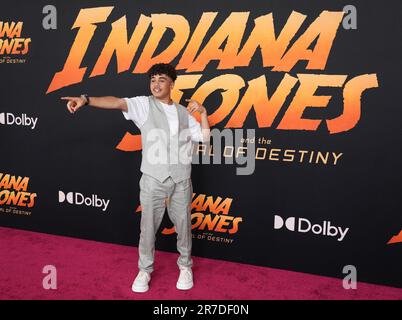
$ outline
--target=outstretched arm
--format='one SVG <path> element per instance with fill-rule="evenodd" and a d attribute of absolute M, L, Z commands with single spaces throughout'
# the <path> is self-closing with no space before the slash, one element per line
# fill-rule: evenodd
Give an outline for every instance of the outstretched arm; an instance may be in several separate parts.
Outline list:
<path fill-rule="evenodd" d="M 98 108 L 104 109 L 119 110 L 127 112 L 128 110 L 127 105 L 124 99 L 111 96 L 97 97 L 88 97 L 88 99 L 83 96 L 78 97 L 62 97 L 61 100 L 67 100 L 67 108 L 70 113 L 74 113 L 82 107 L 86 105 Z"/>

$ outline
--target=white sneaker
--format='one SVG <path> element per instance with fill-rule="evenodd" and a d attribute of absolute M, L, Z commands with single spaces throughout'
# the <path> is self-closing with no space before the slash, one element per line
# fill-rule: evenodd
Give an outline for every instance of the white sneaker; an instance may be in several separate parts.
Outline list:
<path fill-rule="evenodd" d="M 151 277 L 150 273 L 143 271 L 139 271 L 139 272 L 132 285 L 132 291 L 135 292 L 144 292 L 148 291 L 149 287 L 149 285 L 148 284 L 151 279 Z"/>
<path fill-rule="evenodd" d="M 193 286 L 193 277 L 192 270 L 189 266 L 188 268 L 184 268 L 180 269 L 180 274 L 177 283 L 176 287 L 180 290 L 188 290 L 192 288 Z"/>

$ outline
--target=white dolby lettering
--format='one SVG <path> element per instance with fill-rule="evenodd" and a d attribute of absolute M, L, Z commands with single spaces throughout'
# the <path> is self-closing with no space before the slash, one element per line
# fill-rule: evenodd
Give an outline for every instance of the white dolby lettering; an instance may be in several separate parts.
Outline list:
<path fill-rule="evenodd" d="M 298 231 L 303 233 L 311 231 L 315 234 L 319 235 L 320 234 L 327 236 L 336 237 L 339 233 L 338 241 L 342 241 L 346 235 L 347 231 L 348 233 L 349 228 L 341 229 L 343 228 L 339 227 L 332 226 L 330 221 L 323 221 L 322 225 L 318 224 L 314 224 L 312 225 L 310 221 L 304 218 L 299 218 L 298 227 Z M 304 228 L 303 226 L 304 223 Z"/>
<path fill-rule="evenodd" d="M 103 199 L 98 196 L 99 195 L 93 194 L 89 197 L 84 196 L 82 193 L 76 192 L 69 192 L 66 194 L 62 191 L 59 190 L 59 202 L 61 203 L 67 200 L 67 203 L 75 205 L 82 205 L 91 206 L 97 208 L 102 208 L 102 212 L 106 211 L 108 206 L 110 202 L 110 200 Z"/>
<path fill-rule="evenodd" d="M 102 211 L 106 211 L 110 200 L 105 200 L 101 198 L 97 198 L 99 197 L 95 194 L 92 194 L 91 197 L 86 197 L 82 194 L 77 192 L 76 194 L 75 192 L 75 204 L 80 205 L 82 205 L 84 202 L 86 206 L 91 206 L 99 208 L 103 207 Z"/>
<path fill-rule="evenodd" d="M 28 117 L 25 113 L 20 116 L 17 116 L 12 113 L 0 113 L 0 124 L 14 125 L 14 124 L 18 126 L 23 126 L 30 127 L 32 130 L 35 129 L 38 118 L 30 117 Z"/>
<path fill-rule="evenodd" d="M 278 230 L 283 228 L 284 226 L 287 230 L 295 232 L 306 233 L 311 232 L 317 235 L 320 235 L 332 237 L 337 237 L 337 241 L 343 241 L 346 235 L 350 228 L 337 227 L 331 224 L 331 221 L 323 221 L 322 224 L 312 224 L 309 220 L 305 218 L 301 218 L 289 217 L 284 220 L 280 215 L 274 215 L 274 229 Z M 298 220 L 297 225 L 297 229 L 295 228 L 296 220 Z"/>

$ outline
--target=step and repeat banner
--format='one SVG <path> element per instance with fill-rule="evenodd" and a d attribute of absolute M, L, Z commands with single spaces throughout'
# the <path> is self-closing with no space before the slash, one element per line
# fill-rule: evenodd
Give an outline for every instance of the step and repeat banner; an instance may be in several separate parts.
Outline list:
<path fill-rule="evenodd" d="M 400 77 L 402 52 L 402 4 L 397 1 L 168 1 L 16 1 L 2 4 L 0 18 L 0 65 L 1 75 L 0 130 L 1 138 L 0 193 L 0 225 L 15 228 L 132 246 L 138 246 L 141 211 L 139 195 L 141 153 L 140 132 L 133 122 L 125 120 L 121 111 L 85 107 L 74 114 L 69 113 L 61 97 L 78 95 L 127 97 L 150 95 L 148 69 L 156 62 L 172 63 L 178 73 L 172 98 L 186 107 L 186 99 L 194 99 L 206 106 L 213 135 L 210 144 L 194 144 L 192 174 L 194 192 L 192 202 L 193 255 L 334 277 L 342 279 L 353 271 L 359 281 L 402 287 L 402 212 L 401 204 L 402 114 Z M 166 214 L 157 236 L 157 249 L 176 252 L 176 232 Z"/>

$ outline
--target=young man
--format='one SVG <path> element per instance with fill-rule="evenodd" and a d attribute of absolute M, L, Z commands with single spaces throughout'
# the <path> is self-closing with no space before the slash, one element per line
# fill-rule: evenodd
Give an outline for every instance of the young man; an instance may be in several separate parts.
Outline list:
<path fill-rule="evenodd" d="M 137 292 L 144 292 L 148 291 L 154 262 L 155 237 L 167 206 L 169 216 L 175 227 L 177 234 L 177 249 L 180 255 L 177 261 L 180 272 L 176 287 L 181 290 L 187 290 L 193 288 L 193 281 L 191 251 L 192 246 L 191 223 L 191 201 L 193 191 L 191 177 L 191 158 L 192 142 L 207 142 L 211 136 L 205 107 L 194 100 L 187 99 L 189 103 L 187 108 L 171 100 L 171 94 L 177 75 L 174 67 L 168 64 L 159 63 L 152 66 L 148 72 L 150 79 L 151 96 L 136 96 L 131 98 L 101 97 L 89 97 L 85 94 L 78 97 L 61 97 L 68 101 L 67 106 L 70 113 L 75 113 L 83 106 L 87 105 L 99 108 L 121 110 L 126 120 L 132 120 L 141 131 L 142 153 L 140 188 L 140 201 L 142 210 L 139 246 L 139 258 L 138 262 L 139 272 L 132 285 L 132 291 Z M 201 114 L 201 126 L 192 115 L 193 111 Z"/>

